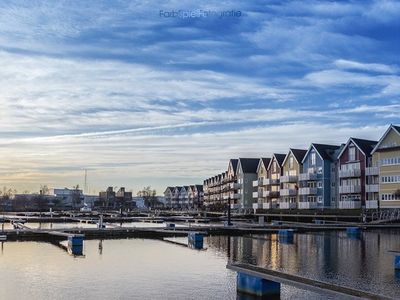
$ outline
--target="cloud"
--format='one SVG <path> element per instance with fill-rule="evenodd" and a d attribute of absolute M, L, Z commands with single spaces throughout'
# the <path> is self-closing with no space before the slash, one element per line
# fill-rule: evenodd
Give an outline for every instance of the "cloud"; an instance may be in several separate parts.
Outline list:
<path fill-rule="evenodd" d="M 382 64 L 368 63 L 363 63 L 341 59 L 339 59 L 334 62 L 334 63 L 338 68 L 348 70 L 346 69 L 354 70 L 369 71 L 383 73 L 387 73 L 391 74 L 399 72 L 399 68 L 396 66 L 390 66 Z"/>

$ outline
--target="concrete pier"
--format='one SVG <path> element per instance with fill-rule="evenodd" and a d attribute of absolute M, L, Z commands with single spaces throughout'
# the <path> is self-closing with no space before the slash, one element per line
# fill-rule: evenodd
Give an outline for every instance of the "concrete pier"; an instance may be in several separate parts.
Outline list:
<path fill-rule="evenodd" d="M 83 253 L 83 239 L 84 239 L 82 235 L 72 235 L 68 236 L 68 249 L 71 254 L 76 255 L 82 255 Z"/>
<path fill-rule="evenodd" d="M 280 283 L 247 274 L 246 273 L 238 272 L 237 275 L 237 291 L 243 293 L 256 296 L 265 296 L 280 295 L 280 291 L 281 285 Z"/>

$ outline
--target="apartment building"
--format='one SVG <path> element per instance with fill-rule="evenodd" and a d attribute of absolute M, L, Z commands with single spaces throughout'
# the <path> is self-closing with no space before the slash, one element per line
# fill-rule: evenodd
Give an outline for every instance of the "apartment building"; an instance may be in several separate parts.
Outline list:
<path fill-rule="evenodd" d="M 299 194 L 300 196 L 298 206 L 299 209 L 311 209 L 336 207 L 337 187 L 337 164 L 336 159 L 343 146 L 319 144 L 312 143 L 309 148 L 302 161 L 303 169 L 299 177 Z"/>
<path fill-rule="evenodd" d="M 280 178 L 283 174 L 283 170 L 282 165 L 286 155 L 282 154 L 274 153 L 271 159 L 267 168 L 266 191 L 267 201 L 269 204 L 270 208 L 279 208 L 280 201 Z"/>
<path fill-rule="evenodd" d="M 199 208 L 203 206 L 203 186 L 201 185 L 190 185 L 188 191 L 188 204 L 189 208 Z"/>
<path fill-rule="evenodd" d="M 390 125 L 387 130 L 372 151 L 372 168 L 377 167 L 379 180 L 379 198 L 378 207 L 382 209 L 391 208 L 400 208 L 400 126 Z M 372 199 L 368 199 L 370 206 L 374 204 Z"/>
<path fill-rule="evenodd" d="M 270 162 L 271 158 L 260 158 L 258 164 L 256 172 L 257 172 L 257 180 L 253 181 L 253 186 L 256 190 L 253 194 L 253 198 L 256 202 L 257 203 L 253 203 L 253 208 L 256 209 L 269 209 L 271 208 L 269 203 L 267 200 L 267 168 Z"/>
<path fill-rule="evenodd" d="M 284 160 L 282 164 L 283 171 L 280 180 L 281 187 L 280 188 L 280 198 L 279 209 L 294 209 L 298 208 L 298 203 L 300 202 L 299 187 L 299 175 L 302 170 L 302 161 L 307 151 L 302 149 L 294 149 L 290 148 L 290 149 Z"/>
<path fill-rule="evenodd" d="M 253 208 L 253 181 L 257 179 L 257 168 L 259 160 L 258 158 L 239 158 L 238 161 L 236 175 L 237 173 L 237 187 L 238 187 L 237 191 L 234 195 L 235 200 L 237 200 L 237 205 L 242 209 L 249 209 Z"/>
<path fill-rule="evenodd" d="M 367 192 L 378 192 L 378 185 L 376 185 L 374 190 L 369 183 L 368 188 L 367 187 L 367 177 L 368 179 L 368 183 L 375 182 L 369 178 L 371 173 L 366 173 L 367 168 L 370 167 L 372 157 L 371 152 L 377 144 L 377 141 L 354 138 L 350 138 L 342 149 L 338 156 L 338 170 L 339 186 L 338 209 L 353 209 L 366 208 Z"/>

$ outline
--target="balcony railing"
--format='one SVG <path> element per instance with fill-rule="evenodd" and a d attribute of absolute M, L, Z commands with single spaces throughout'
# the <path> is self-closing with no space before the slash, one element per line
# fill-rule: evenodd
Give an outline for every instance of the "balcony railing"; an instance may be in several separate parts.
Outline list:
<path fill-rule="evenodd" d="M 280 196 L 293 196 L 297 195 L 297 190 L 295 189 L 280 189 Z"/>
<path fill-rule="evenodd" d="M 339 201 L 339 209 L 357 209 L 361 208 L 361 201 L 359 200 L 345 200 L 343 201 Z"/>
<path fill-rule="evenodd" d="M 313 181 L 317 180 L 317 174 L 315 173 L 302 173 L 300 174 L 299 175 L 299 181 Z"/>
<path fill-rule="evenodd" d="M 253 192 L 252 196 L 253 194 L 253 198 L 258 198 L 259 196 L 259 192 Z"/>
<path fill-rule="evenodd" d="M 258 209 L 262 208 L 262 204 L 257 203 L 253 203 L 252 205 L 253 209 Z"/>
<path fill-rule="evenodd" d="M 366 187 L 366 192 L 379 192 L 379 184 L 367 184 Z"/>
<path fill-rule="evenodd" d="M 361 176 L 361 169 L 354 169 L 350 170 L 340 170 L 339 173 L 339 177 L 342 178 L 359 177 Z"/>
<path fill-rule="evenodd" d="M 236 193 L 233 195 L 233 199 L 240 199 L 242 195 L 241 193 Z"/>
<path fill-rule="evenodd" d="M 370 176 L 379 175 L 379 168 L 377 167 L 367 167 L 365 170 L 365 174 L 366 176 Z"/>
<path fill-rule="evenodd" d="M 268 197 L 274 198 L 278 198 L 280 196 L 280 192 L 278 191 L 269 191 Z"/>
<path fill-rule="evenodd" d="M 342 194 L 351 193 L 361 193 L 361 186 L 359 185 L 350 185 L 346 186 L 339 186 L 339 193 Z"/>
<path fill-rule="evenodd" d="M 377 209 L 378 207 L 378 200 L 367 200 L 366 203 L 366 208 L 369 209 Z"/>
<path fill-rule="evenodd" d="M 301 209 L 313 209 L 317 208 L 317 203 L 315 202 L 299 202 L 298 204 L 298 208 Z"/>
<path fill-rule="evenodd" d="M 286 176 L 281 176 L 280 178 L 280 182 L 283 183 L 284 183 L 288 182 L 293 183 L 298 181 L 298 176 L 296 175 L 284 175 Z"/>
<path fill-rule="evenodd" d="M 259 183 L 259 182 L 260 181 L 256 180 L 252 182 L 253 187 L 258 187 Z"/>
<path fill-rule="evenodd" d="M 261 186 L 265 186 L 269 183 L 267 183 L 267 179 L 268 178 L 262 177 L 258 179 L 258 185 Z"/>
<path fill-rule="evenodd" d="M 317 188 L 305 187 L 299 189 L 299 195 L 316 195 L 317 193 Z"/>
<path fill-rule="evenodd" d="M 297 203 L 284 202 L 280 202 L 279 207 L 281 209 L 293 209 L 297 208 Z"/>
<path fill-rule="evenodd" d="M 269 196 L 269 193 L 271 192 L 267 191 L 262 191 L 262 197 L 264 197 L 264 198 Z"/>

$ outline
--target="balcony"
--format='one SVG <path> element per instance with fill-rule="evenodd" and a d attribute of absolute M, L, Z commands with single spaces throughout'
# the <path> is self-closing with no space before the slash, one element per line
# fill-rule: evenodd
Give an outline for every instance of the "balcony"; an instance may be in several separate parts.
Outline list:
<path fill-rule="evenodd" d="M 259 196 L 259 192 L 253 192 L 252 196 L 253 194 L 253 198 L 258 198 Z"/>
<path fill-rule="evenodd" d="M 372 192 L 379 192 L 379 184 L 367 184 L 366 187 L 366 191 L 367 193 Z"/>
<path fill-rule="evenodd" d="M 361 193 L 361 186 L 359 185 L 350 185 L 346 186 L 339 186 L 339 193 L 342 194 L 360 193 Z"/>
<path fill-rule="evenodd" d="M 294 183 L 298 181 L 298 176 L 296 175 L 284 175 L 286 176 L 281 176 L 280 178 L 280 182 L 283 183 Z"/>
<path fill-rule="evenodd" d="M 360 177 L 361 175 L 361 169 L 354 169 L 350 170 L 340 170 L 339 173 L 339 178 L 343 178 Z"/>
<path fill-rule="evenodd" d="M 317 193 L 317 188 L 308 187 L 304 187 L 299 189 L 299 195 L 316 195 Z"/>
<path fill-rule="evenodd" d="M 301 209 L 313 209 L 317 208 L 317 203 L 315 202 L 299 202 L 298 204 L 298 208 Z"/>
<path fill-rule="evenodd" d="M 280 189 L 280 196 L 293 196 L 297 195 L 297 190 L 295 189 Z"/>
<path fill-rule="evenodd" d="M 240 208 L 240 204 L 231 204 L 230 207 L 231 205 L 231 209 L 239 209 Z"/>
<path fill-rule="evenodd" d="M 279 207 L 281 209 L 293 209 L 297 208 L 297 204 L 296 203 L 284 202 L 280 202 Z"/>
<path fill-rule="evenodd" d="M 262 208 L 265 209 L 270 209 L 271 208 L 271 204 L 269 203 L 262 203 Z"/>
<path fill-rule="evenodd" d="M 223 195 L 223 200 L 228 200 L 229 199 L 229 195 Z"/>
<path fill-rule="evenodd" d="M 370 176 L 379 175 L 379 168 L 377 167 L 367 167 L 365 170 L 365 174 L 366 176 Z"/>
<path fill-rule="evenodd" d="M 259 182 L 260 181 L 256 180 L 252 182 L 253 187 L 258 187 L 259 183 Z"/>
<path fill-rule="evenodd" d="M 269 193 L 267 197 L 274 198 L 278 198 L 280 196 L 280 192 L 278 191 L 268 191 Z"/>
<path fill-rule="evenodd" d="M 233 189 L 240 189 L 242 186 L 242 184 L 240 183 L 233 183 L 232 186 Z"/>
<path fill-rule="evenodd" d="M 269 183 L 267 183 L 267 179 L 268 178 L 262 177 L 258 179 L 258 185 L 261 186 L 265 186 Z"/>
<path fill-rule="evenodd" d="M 366 203 L 366 208 L 369 209 L 377 209 L 378 207 L 378 200 L 367 200 Z"/>
<path fill-rule="evenodd" d="M 262 204 L 257 203 L 253 203 L 252 206 L 253 209 L 261 209 L 262 208 Z"/>
<path fill-rule="evenodd" d="M 241 199 L 242 194 L 240 193 L 236 193 L 233 195 L 233 199 Z"/>
<path fill-rule="evenodd" d="M 313 181 L 317 180 L 318 174 L 316 173 L 301 173 L 299 176 L 299 181 Z"/>
<path fill-rule="evenodd" d="M 262 197 L 264 197 L 264 198 L 269 196 L 270 191 L 269 193 L 269 191 L 264 191 L 266 190 L 262 191 Z"/>
<path fill-rule="evenodd" d="M 357 209 L 361 208 L 361 201 L 359 200 L 345 200 L 343 201 L 339 201 L 339 209 Z"/>

